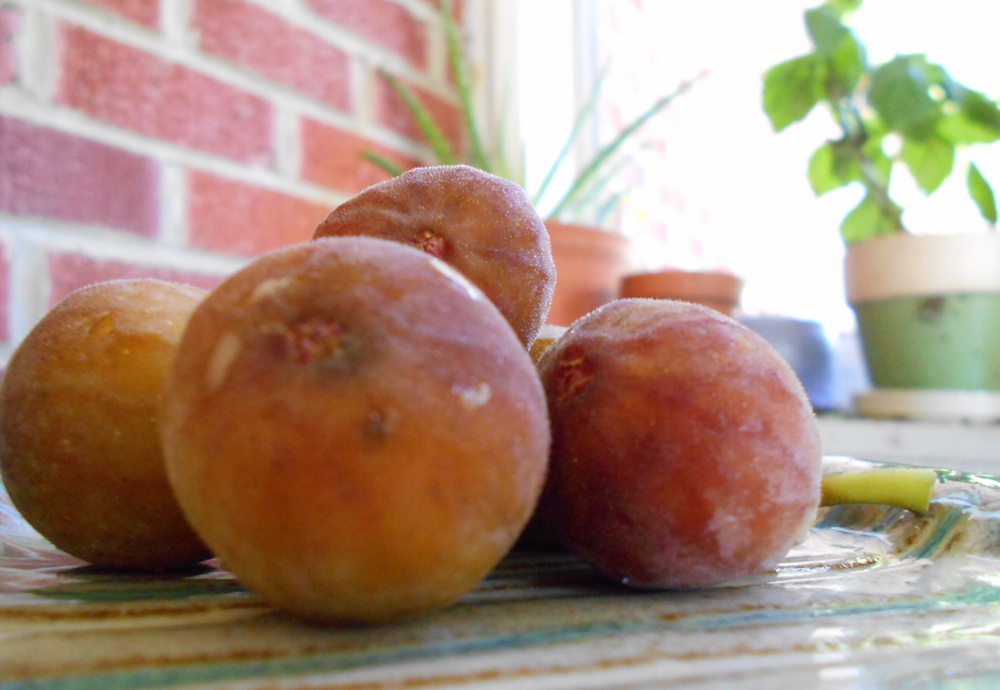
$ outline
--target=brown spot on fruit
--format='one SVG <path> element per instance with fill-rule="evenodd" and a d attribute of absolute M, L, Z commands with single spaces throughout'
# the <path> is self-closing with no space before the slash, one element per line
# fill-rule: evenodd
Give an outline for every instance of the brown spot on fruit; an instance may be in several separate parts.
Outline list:
<path fill-rule="evenodd" d="M 345 359 L 349 353 L 347 329 L 339 322 L 315 318 L 293 324 L 279 336 L 279 345 L 282 357 L 302 366 L 317 363 L 336 363 Z"/>
<path fill-rule="evenodd" d="M 368 440 L 379 440 L 387 438 L 392 435 L 395 424 L 392 415 L 376 410 L 372 410 L 368 415 L 364 425 L 364 437 Z"/>
<path fill-rule="evenodd" d="M 552 373 L 553 388 L 556 398 L 560 401 L 566 401 L 576 396 L 587 387 L 595 371 L 595 366 L 592 360 L 588 358 L 583 348 L 577 345 L 570 345 L 561 353 Z"/>
<path fill-rule="evenodd" d="M 423 228 L 414 235 L 413 243 L 416 247 L 438 259 L 446 260 L 451 253 L 452 248 L 447 238 L 429 228 Z"/>

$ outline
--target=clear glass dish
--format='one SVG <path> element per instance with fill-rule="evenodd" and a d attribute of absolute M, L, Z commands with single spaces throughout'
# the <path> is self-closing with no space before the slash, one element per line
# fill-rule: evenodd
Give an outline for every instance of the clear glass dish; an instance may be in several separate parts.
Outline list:
<path fill-rule="evenodd" d="M 695 591 L 639 592 L 608 583 L 572 555 L 556 551 L 515 551 L 478 588 L 453 606 L 423 617 L 385 626 L 336 628 L 309 625 L 266 605 L 213 561 L 185 572 L 162 575 L 126 575 L 93 569 L 53 549 L 23 522 L 6 500 L 0 501 L 0 688 L 248 688 L 378 688 L 382 687 L 515 688 L 769 688 L 952 690 L 1000 686 L 1000 478 L 941 470 L 935 500 L 925 516 L 881 506 L 857 505 L 823 509 L 811 534 L 771 573 L 725 586 Z M 828 471 L 868 467 L 874 463 L 832 456 L 826 460 Z"/>

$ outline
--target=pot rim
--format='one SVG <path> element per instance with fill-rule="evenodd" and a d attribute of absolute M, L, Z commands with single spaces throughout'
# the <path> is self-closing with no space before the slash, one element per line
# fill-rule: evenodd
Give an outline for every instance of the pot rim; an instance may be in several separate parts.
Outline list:
<path fill-rule="evenodd" d="M 968 233 L 917 236 L 906 233 L 887 235 L 848 245 L 845 260 L 845 283 L 848 302 L 854 304 L 875 299 L 966 293 L 1000 292 L 1000 232 Z"/>
<path fill-rule="evenodd" d="M 994 422 L 1000 419 L 1000 393 L 993 391 L 978 391 L 935 389 L 896 389 L 883 388 L 867 391 L 858 395 L 856 401 L 860 412 L 866 417 L 880 419 L 907 419 L 930 420 L 945 422 Z"/>

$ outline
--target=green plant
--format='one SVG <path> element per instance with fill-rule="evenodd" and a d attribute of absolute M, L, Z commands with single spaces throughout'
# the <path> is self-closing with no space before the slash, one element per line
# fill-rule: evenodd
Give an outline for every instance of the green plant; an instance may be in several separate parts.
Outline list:
<path fill-rule="evenodd" d="M 394 75 L 383 72 L 383 76 L 392 89 L 401 97 L 427 143 L 437 164 L 468 164 L 524 185 L 523 175 L 507 160 L 502 126 L 498 131 L 498 138 L 488 147 L 484 137 L 485 129 L 474 107 L 470 71 L 463 52 L 460 31 L 453 14 L 450 0 L 441 0 L 439 7 L 445 34 L 449 65 L 454 75 L 464 127 L 465 151 L 456 151 L 441 126 L 418 96 Z M 547 219 L 579 218 L 587 208 L 596 220 L 601 221 L 619 200 L 621 194 L 606 194 L 609 183 L 630 159 L 621 155 L 623 145 L 638 133 L 644 124 L 690 89 L 704 74 L 681 82 L 675 90 L 655 101 L 605 145 L 581 168 L 564 193 L 547 213 Z M 530 200 L 538 206 L 561 167 L 567 163 L 574 144 L 580 136 L 598 105 L 603 79 L 603 74 L 595 82 L 587 101 L 576 115 L 564 143 L 538 188 L 528 191 Z M 364 156 L 393 176 L 403 172 L 398 165 L 372 152 L 365 152 Z"/>
<path fill-rule="evenodd" d="M 899 55 L 881 64 L 870 64 L 865 47 L 848 24 L 851 16 L 861 5 L 863 0 L 831 0 L 805 12 L 805 25 L 814 47 L 813 52 L 776 65 L 764 75 L 763 108 L 777 132 L 805 118 L 817 104 L 824 103 L 840 131 L 840 138 L 824 142 L 809 158 L 808 179 L 817 196 L 857 182 L 865 189 L 861 202 L 842 220 L 841 235 L 848 243 L 883 234 L 906 231 L 902 209 L 890 195 L 890 182 L 895 169 L 905 167 L 925 194 L 933 193 L 957 170 L 957 153 L 972 145 L 1000 140 L 1000 108 L 994 100 L 955 81 L 944 68 L 920 54 Z M 993 189 L 976 164 L 966 163 L 966 186 L 981 215 L 993 226 L 997 224 L 997 206 Z"/>

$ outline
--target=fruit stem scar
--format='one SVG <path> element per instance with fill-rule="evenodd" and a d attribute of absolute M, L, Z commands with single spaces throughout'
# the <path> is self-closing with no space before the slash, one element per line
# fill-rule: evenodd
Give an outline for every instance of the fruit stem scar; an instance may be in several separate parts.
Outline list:
<path fill-rule="evenodd" d="M 339 322 L 320 319 L 309 319 L 292 325 L 281 334 L 280 343 L 282 355 L 296 364 L 306 365 L 320 361 L 340 360 L 345 354 L 344 348 L 346 340 L 347 329 Z"/>
<path fill-rule="evenodd" d="M 412 242 L 416 247 L 429 254 L 439 259 L 444 259 L 451 253 L 451 246 L 447 239 L 430 228 L 423 228 L 414 234 Z"/>
<path fill-rule="evenodd" d="M 560 355 L 552 373 L 552 383 L 555 394 L 559 400 L 567 400 L 576 396 L 588 385 L 594 373 L 595 365 L 586 355 L 582 347 L 575 345 L 567 347 Z"/>

